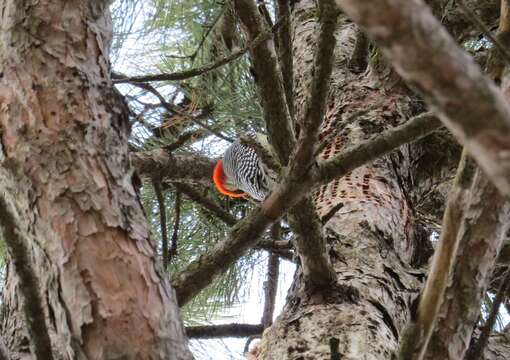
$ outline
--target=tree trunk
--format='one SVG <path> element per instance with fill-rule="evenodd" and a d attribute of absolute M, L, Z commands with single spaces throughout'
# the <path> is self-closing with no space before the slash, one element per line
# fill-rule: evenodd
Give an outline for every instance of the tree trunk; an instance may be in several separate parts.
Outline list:
<path fill-rule="evenodd" d="M 31 265 L 38 280 L 40 299 L 55 359 L 191 359 L 173 292 L 157 266 L 144 214 L 132 183 L 133 170 L 129 161 L 127 149 L 128 121 L 124 107 L 111 86 L 108 49 L 111 33 L 111 25 L 106 1 L 21 0 L 0 0 L 1 17 L 0 48 L 0 190 L 15 210 L 25 239 Z M 13 359 L 33 358 L 29 352 L 30 339 L 26 333 L 21 309 L 23 302 L 17 291 L 19 277 L 10 266 L 3 301 L 2 336 Z"/>
<path fill-rule="evenodd" d="M 337 275 L 337 281 L 332 290 L 306 288 L 299 270 L 287 299 L 287 304 L 273 326 L 266 330 L 259 346 L 257 359 L 374 359 L 396 359 L 404 329 L 414 314 L 415 306 L 426 274 L 421 267 L 428 258 L 421 255 L 430 248 L 429 240 L 419 229 L 415 209 L 421 199 L 413 187 L 428 187 L 451 176 L 452 158 L 445 159 L 442 165 L 430 172 L 430 176 L 414 181 L 414 168 L 420 166 L 419 157 L 423 152 L 424 141 L 418 144 L 406 146 L 321 188 L 313 197 L 327 235 L 329 254 Z M 347 65 L 356 45 L 356 27 L 341 14 L 336 33 L 335 67 L 332 77 L 327 113 L 321 132 L 321 141 L 327 143 L 319 157 L 326 159 L 348 147 L 401 123 L 423 110 L 422 102 L 411 93 L 377 53 L 372 56 L 368 71 L 359 75 L 350 71 Z M 294 59 L 294 110 L 298 120 L 307 100 L 317 25 L 315 1 L 302 0 L 293 3 L 291 18 Z M 458 156 L 458 149 L 445 142 L 444 150 Z"/>

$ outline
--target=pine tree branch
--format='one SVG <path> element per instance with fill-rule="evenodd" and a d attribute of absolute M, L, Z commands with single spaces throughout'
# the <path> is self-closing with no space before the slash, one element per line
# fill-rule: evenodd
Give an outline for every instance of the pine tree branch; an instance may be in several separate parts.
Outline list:
<path fill-rule="evenodd" d="M 201 184 L 209 186 L 212 182 L 211 178 L 216 161 L 208 158 L 197 155 L 173 155 L 161 149 L 141 152 L 130 152 L 130 158 L 138 173 L 142 177 L 164 181 L 176 181 Z"/>
<path fill-rule="evenodd" d="M 439 244 L 434 253 L 427 280 L 419 302 L 417 320 L 408 326 L 401 345 L 399 359 L 406 360 L 420 360 L 424 358 L 426 349 L 431 336 L 445 291 L 448 279 L 453 267 L 459 243 L 458 235 L 465 213 L 465 208 L 469 197 L 469 193 L 476 171 L 476 165 L 468 158 L 464 150 L 457 172 L 453 188 L 450 192 L 443 220 Z"/>
<path fill-rule="evenodd" d="M 263 42 L 271 38 L 271 31 L 266 31 L 261 33 L 251 41 L 248 45 L 241 49 L 237 50 L 215 62 L 210 63 L 200 67 L 183 71 L 172 73 L 151 74 L 147 75 L 129 77 L 119 73 L 112 73 L 112 78 L 114 79 L 114 83 L 142 83 L 156 81 L 176 81 L 188 79 L 194 77 L 203 75 L 213 70 L 221 67 L 239 58 L 251 49 L 256 47 Z"/>
<path fill-rule="evenodd" d="M 474 158 L 500 191 L 506 196 L 510 195 L 510 117 L 510 108 L 501 93 L 484 74 L 469 55 L 461 48 L 432 14 L 429 8 L 420 0 L 336 0 L 342 9 L 376 41 L 402 78 L 417 89 L 423 96 L 428 105 L 437 112 L 442 121 Z"/>
<path fill-rule="evenodd" d="M 178 191 L 183 193 L 188 198 L 201 206 L 205 209 L 210 213 L 225 223 L 230 226 L 234 226 L 237 222 L 234 216 L 224 210 L 212 200 L 204 196 L 199 192 L 190 186 L 186 184 L 180 183 L 173 183 L 173 185 Z"/>
<path fill-rule="evenodd" d="M 355 168 L 361 166 L 374 159 L 374 154 L 381 156 L 393 150 L 406 143 L 422 138 L 441 127 L 442 125 L 438 118 L 431 113 L 427 112 L 410 119 L 405 123 L 389 130 L 369 140 L 342 151 L 341 153 L 326 161 L 319 163 L 317 174 L 317 178 L 312 179 L 319 184 L 326 184 L 335 179 L 344 176 Z"/>
<path fill-rule="evenodd" d="M 282 76 L 285 94 L 290 116 L 292 120 L 294 118 L 293 87 L 293 63 L 291 42 L 292 44 L 290 25 L 290 21 L 284 21 L 282 20 L 290 18 L 290 0 L 278 0 L 277 13 L 278 18 L 282 23 L 282 24 L 277 33 L 278 45 L 277 49 Z"/>
<path fill-rule="evenodd" d="M 438 313 L 443 315 L 438 318 L 435 330 L 427 349 L 426 359 L 449 359 L 464 358 L 466 350 L 479 317 L 482 296 L 486 291 L 496 260 L 497 255 L 505 239 L 510 225 L 507 221 L 510 217 L 510 205 L 506 200 L 480 171 L 478 170 L 473 183 L 469 191 L 469 201 L 464 211 L 457 235 L 459 244 L 457 255 L 453 260 L 455 264 Z"/>
<path fill-rule="evenodd" d="M 337 177 L 343 176 L 357 168 L 381 156 L 438 128 L 440 124 L 429 114 L 410 120 L 405 124 L 352 148 L 344 151 L 334 159 L 338 170 L 328 161 L 329 166 L 317 168 L 313 166 L 309 168 L 309 173 L 299 177 L 288 172 L 284 175 L 281 181 L 259 206 L 242 220 L 238 221 L 232 228 L 227 238 L 216 244 L 207 253 L 203 254 L 180 272 L 174 275 L 172 282 L 181 306 L 189 301 L 218 275 L 222 273 L 249 249 L 255 246 L 261 235 L 271 223 L 279 218 L 316 186 L 326 183 Z M 337 164 L 338 159 L 342 159 L 341 166 Z"/>
<path fill-rule="evenodd" d="M 24 232 L 19 225 L 19 220 L 15 214 L 14 210 L 7 200 L 4 194 L 0 193 L 0 229 L 4 240 L 8 250 L 9 255 L 19 279 L 19 290 L 22 296 L 23 302 L 23 310 L 35 358 L 39 360 L 49 360 L 53 359 L 51 342 L 46 324 L 41 296 L 39 292 L 39 286 L 37 277 L 32 266 L 32 262 L 30 258 L 27 242 Z"/>
<path fill-rule="evenodd" d="M 308 99 L 303 119 L 298 119 L 301 130 L 297 142 L 296 149 L 291 158 L 289 168 L 289 176 L 297 178 L 303 178 L 314 160 L 314 152 L 318 139 L 319 128 L 324 118 L 329 90 L 330 78 L 333 66 L 334 52 L 336 41 L 334 33 L 338 14 L 338 9 L 332 0 L 320 0 L 319 5 L 319 14 L 320 26 L 317 44 L 317 50 L 314 56 L 314 63 L 313 76 L 310 95 Z M 296 249 L 301 261 L 306 285 L 316 289 L 325 289 L 336 280 L 336 274 L 331 264 L 326 247 L 326 243 L 320 221 L 310 198 L 306 197 L 300 200 L 297 204 L 289 213 L 289 220 L 292 228 L 296 235 Z"/>
<path fill-rule="evenodd" d="M 174 215 L 175 213 L 173 232 L 171 240 L 171 246 L 170 250 L 168 254 L 168 263 L 177 253 L 178 235 L 179 231 L 181 212 L 181 193 L 178 189 L 176 192 L 175 200 L 175 204 Z"/>
<path fill-rule="evenodd" d="M 232 139 L 222 134 L 200 120 L 196 117 L 192 116 L 181 110 L 176 106 L 166 101 L 163 95 L 151 85 L 147 83 L 139 82 L 130 82 L 133 86 L 138 87 L 151 93 L 160 101 L 161 106 L 171 114 L 176 114 L 182 117 L 187 119 L 193 123 L 208 131 L 213 135 L 226 141 L 232 143 L 233 141 Z"/>
<path fill-rule="evenodd" d="M 161 148 L 170 153 L 180 148 L 190 141 L 196 141 L 208 136 L 208 132 L 203 129 L 197 129 L 199 130 L 189 131 L 185 132 L 179 135 L 177 139 L 172 143 Z"/>
<path fill-rule="evenodd" d="M 166 212 L 166 208 L 164 196 L 162 191 L 162 187 L 160 182 L 153 180 L 153 186 L 156 197 L 158 204 L 160 219 L 160 226 L 162 246 L 162 258 L 163 266 L 165 270 L 168 268 L 169 262 L 169 247 L 167 229 Z"/>
<path fill-rule="evenodd" d="M 245 324 L 233 323 L 231 324 L 212 325 L 204 326 L 196 326 L 186 327 L 186 333 L 189 338 L 194 339 L 204 339 L 228 337 L 232 337 L 241 338 L 258 335 L 261 335 L 264 329 L 263 324 Z"/>
<path fill-rule="evenodd" d="M 271 39 L 261 43 L 258 47 L 251 49 L 251 56 L 256 77 L 256 82 L 262 102 L 263 112 L 270 141 L 281 164 L 286 166 L 290 154 L 294 146 L 295 138 L 291 127 L 292 121 L 290 116 L 286 99 L 282 76 L 278 61 L 275 52 L 273 40 Z M 248 38 L 253 39 L 265 32 L 266 25 L 253 0 L 233 0 L 235 10 L 240 19 Z"/>
<path fill-rule="evenodd" d="M 268 257 L 267 274 L 267 278 L 264 284 L 264 306 L 261 324 L 266 328 L 272 325 L 275 306 L 277 289 L 278 288 L 279 266 L 279 256 L 271 252 Z M 271 237 L 275 242 L 280 238 L 281 228 L 280 223 L 276 222 L 271 228 Z"/>

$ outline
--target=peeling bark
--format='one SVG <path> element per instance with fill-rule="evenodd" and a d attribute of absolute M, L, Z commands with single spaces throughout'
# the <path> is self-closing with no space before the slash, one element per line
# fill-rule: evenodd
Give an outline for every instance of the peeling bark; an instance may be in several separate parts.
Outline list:
<path fill-rule="evenodd" d="M 191 355 L 188 350 L 173 291 L 157 266 L 145 218 L 132 183 L 133 169 L 129 161 L 127 144 L 128 124 L 125 111 L 112 88 L 107 52 L 112 29 L 105 1 L 13 0 L 0 0 L 0 138 L 4 156 L 0 164 L 0 187 L 9 197 L 20 219 L 20 225 L 30 237 L 30 254 L 39 282 L 39 291 L 55 357 L 59 359 L 190 359 Z M 13 270 L 9 272 L 3 300 L 5 304 L 1 332 L 13 359 L 29 358 L 26 335 L 20 313 L 21 305 L 16 294 L 17 279 Z"/>

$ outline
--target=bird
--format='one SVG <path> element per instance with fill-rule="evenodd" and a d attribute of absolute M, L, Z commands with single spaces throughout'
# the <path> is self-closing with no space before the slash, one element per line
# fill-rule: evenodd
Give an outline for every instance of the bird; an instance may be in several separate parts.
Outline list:
<path fill-rule="evenodd" d="M 250 198 L 256 201 L 263 201 L 273 187 L 276 181 L 276 173 L 269 168 L 262 160 L 257 153 L 254 147 L 249 145 L 238 139 L 233 142 L 225 152 L 222 158 L 217 161 L 213 173 L 213 181 L 217 189 L 221 194 L 226 195 L 232 198 Z M 263 134 L 253 134 L 249 136 L 268 151 L 269 144 Z"/>

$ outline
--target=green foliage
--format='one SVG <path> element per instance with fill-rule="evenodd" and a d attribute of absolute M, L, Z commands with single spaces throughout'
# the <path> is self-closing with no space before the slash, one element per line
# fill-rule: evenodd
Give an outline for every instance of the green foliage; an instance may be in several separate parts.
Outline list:
<path fill-rule="evenodd" d="M 236 306 L 243 302 L 247 297 L 248 285 L 253 275 L 253 269 L 261 260 L 259 252 L 254 251 L 242 258 L 223 275 L 218 278 L 192 301 L 182 309 L 182 315 L 186 324 L 193 325 L 207 323 L 220 318 L 224 319 L 236 315 Z M 226 236 L 227 227 L 200 207 L 183 196 L 181 204 L 181 215 L 177 251 L 177 255 L 172 258 L 169 269 L 169 274 L 175 273 L 186 267 L 191 261 L 196 260 L 199 255 L 204 253 L 211 247 Z M 158 205 L 153 188 L 150 183 L 145 183 L 141 191 L 141 197 L 151 228 L 153 237 L 157 242 L 158 253 L 162 255 L 161 242 L 161 228 Z M 173 205 L 175 200 L 175 193 L 172 189 L 165 192 L 165 197 L 168 233 L 170 239 L 175 223 L 175 209 Z M 236 207 L 232 207 L 235 212 Z"/>
<path fill-rule="evenodd" d="M 157 0 L 145 1 L 141 7 L 140 0 L 118 0 L 114 8 L 115 33 L 114 44 L 114 69 L 119 72 L 134 75 L 163 72 L 168 73 L 194 68 L 216 61 L 229 53 L 218 34 L 217 27 L 224 12 L 224 4 L 210 0 L 193 1 L 189 0 Z M 189 116 L 195 116 L 214 131 L 230 138 L 235 138 L 250 131 L 264 131 L 261 110 L 247 55 L 208 73 L 182 81 L 150 83 L 167 101 Z M 241 310 L 240 306 L 248 297 L 255 270 L 264 259 L 264 254 L 259 251 L 252 251 L 237 262 L 181 310 L 186 325 L 207 324 L 218 320 L 229 321 L 229 317 L 238 316 Z M 149 91 L 129 85 L 118 87 L 125 96 L 134 113 L 131 142 L 137 149 L 144 150 L 165 147 L 175 142 L 182 134 L 202 130 L 201 126 L 178 114 L 170 112 L 160 106 L 160 100 Z M 182 195 L 181 216 L 178 236 L 177 255 L 172 258 L 168 271 L 170 277 L 227 236 L 228 226 Z M 152 184 L 148 182 L 141 188 L 141 197 L 152 232 L 152 237 L 160 256 L 162 252 L 161 226 L 158 205 Z M 178 154 L 196 153 L 210 157 L 218 157 L 228 144 L 206 130 L 205 135 L 185 144 L 172 152 Z M 226 199 L 211 188 L 202 188 L 203 195 L 211 199 L 238 218 L 244 217 L 251 204 Z M 174 227 L 175 217 L 175 189 L 169 184 L 164 192 L 168 236 L 170 241 Z M 200 342 L 192 342 L 195 355 L 200 354 Z M 243 39 L 239 38 L 235 46 L 243 46 Z M 208 358 L 205 351 L 203 358 Z"/>

